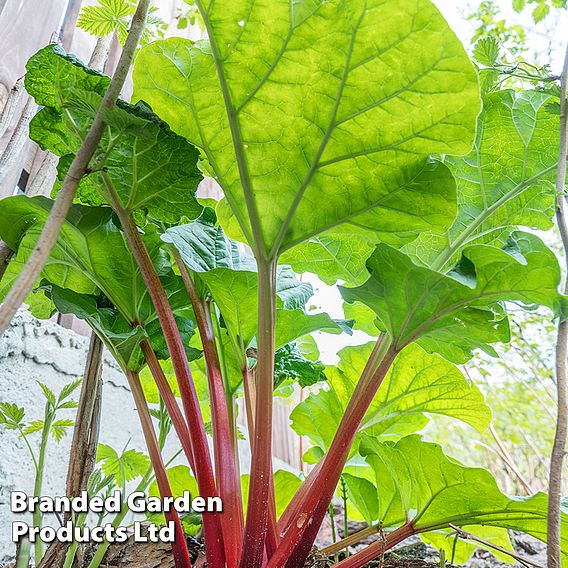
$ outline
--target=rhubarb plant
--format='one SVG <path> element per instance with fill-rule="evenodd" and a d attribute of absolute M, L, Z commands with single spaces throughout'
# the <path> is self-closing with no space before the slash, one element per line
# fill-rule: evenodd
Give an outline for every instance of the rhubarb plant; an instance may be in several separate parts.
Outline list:
<path fill-rule="evenodd" d="M 557 198 L 552 180 L 558 161 L 558 100 L 554 90 L 496 90 L 481 98 L 476 70 L 440 13 L 429 0 L 195 1 L 208 38 L 199 42 L 175 37 L 150 43 L 138 51 L 133 74 L 133 104 L 123 101 L 104 113 L 105 130 L 30 301 L 37 313 L 55 310 L 85 319 L 128 375 L 157 481 L 152 491 L 166 497 L 184 486 L 204 497 L 222 496 L 224 513 L 205 513 L 201 518 L 207 563 L 214 568 L 298 568 L 304 565 L 341 479 L 341 494 L 366 522 L 385 531 L 382 538 L 337 565 L 357 568 L 412 535 L 432 532 L 431 543 L 456 526 L 506 541 L 506 529 L 521 530 L 542 539 L 546 536 L 546 494 L 523 499 L 503 495 L 488 472 L 457 463 L 417 434 L 437 414 L 462 421 L 482 431 L 492 418 L 481 391 L 458 368 L 480 350 L 497 357 L 496 345 L 510 340 L 508 309 L 512 303 L 529 310 L 542 306 L 560 319 L 566 316 L 566 299 L 559 293 L 560 269 L 556 256 L 534 231 L 551 229 Z M 42 108 L 30 125 L 31 138 L 60 157 L 56 195 L 95 118 L 110 80 L 54 46 L 47 46 L 29 60 L 25 86 Z M 53 205 L 50 199 L 18 196 L 0 201 L 0 236 L 16 254 L 0 285 L 3 298 L 29 258 Z M 312 391 L 290 414 L 294 430 L 313 444 L 303 457 L 312 467 L 305 480 L 272 470 L 272 409 L 274 393 L 289 384 Z M 160 401 L 170 419 L 190 469 L 166 470 L 147 403 Z M 350 333 L 353 328 L 366 331 L 373 342 L 342 350 L 337 367 L 320 364 L 310 339 L 312 332 Z M 328 284 L 339 283 L 346 320 L 308 310 L 312 289 L 299 275 L 311 272 Z M 250 472 L 240 472 L 237 397 L 244 397 L 252 458 Z M 173 552 L 177 567 L 190 566 L 181 519 L 171 513 L 178 532 Z M 213 178 L 223 194 L 218 201 L 196 192 L 202 178 Z"/>

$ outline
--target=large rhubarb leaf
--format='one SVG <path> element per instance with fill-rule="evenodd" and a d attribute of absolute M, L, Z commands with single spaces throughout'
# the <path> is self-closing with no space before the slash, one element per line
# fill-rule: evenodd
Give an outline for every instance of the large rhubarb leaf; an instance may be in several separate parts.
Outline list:
<path fill-rule="evenodd" d="M 558 142 L 559 116 L 548 111 L 551 95 L 537 91 L 500 91 L 485 97 L 482 113 L 479 118 L 475 144 L 472 152 L 462 158 L 447 158 L 446 162 L 456 179 L 458 192 L 458 216 L 449 231 L 426 231 L 405 249 L 426 265 L 438 269 L 453 265 L 462 249 L 474 243 L 503 245 L 512 231 L 521 226 L 545 230 L 552 227 L 555 205 L 554 175 L 558 158 Z"/>
<path fill-rule="evenodd" d="M 480 104 L 476 75 L 464 49 L 430 0 L 337 0 L 308 2 L 236 0 L 230 4 L 200 0 L 196 2 L 206 25 L 209 41 L 196 43 L 178 38 L 155 42 L 141 50 L 134 69 L 135 100 L 144 100 L 177 132 L 199 147 L 223 190 L 252 247 L 275 254 L 358 215 L 375 210 L 374 229 L 380 231 L 395 227 L 403 234 L 424 221 L 424 212 L 437 209 L 440 195 L 429 196 L 430 183 L 418 190 L 416 183 L 431 153 L 462 155 L 470 150 Z M 416 192 L 423 193 L 417 205 Z"/>
<path fill-rule="evenodd" d="M 488 245 L 473 245 L 464 250 L 463 259 L 453 272 L 445 274 L 414 264 L 408 256 L 386 245 L 379 245 L 366 265 L 371 275 L 367 282 L 360 287 L 340 289 L 347 302 L 359 301 L 372 308 L 399 349 L 415 340 L 428 351 L 434 351 L 455 362 L 464 362 L 470 358 L 475 347 L 491 351 L 490 343 L 508 340 L 508 324 L 501 302 L 512 301 L 525 306 L 544 305 L 556 311 L 560 308 L 559 284 L 560 274 L 557 258 L 537 236 L 531 234 L 516 232 L 511 235 L 504 250 Z"/>
<path fill-rule="evenodd" d="M 467 467 L 444 455 L 439 445 L 422 441 L 418 435 L 411 435 L 395 443 L 387 442 L 383 443 L 366 436 L 361 445 L 361 450 L 374 473 L 379 502 L 377 518 L 386 527 L 395 527 L 411 522 L 415 532 L 421 533 L 447 528 L 451 525 L 466 527 L 475 534 L 477 525 L 522 531 L 546 542 L 547 518 L 547 495 L 539 493 L 527 498 L 511 498 L 501 492 L 491 474 L 484 469 Z M 563 512 L 562 535 L 563 562 L 568 561 L 568 515 Z"/>
<path fill-rule="evenodd" d="M 452 364 L 437 355 L 427 353 L 417 345 L 409 345 L 398 355 L 371 404 L 359 428 L 359 439 L 363 433 L 384 439 L 395 438 L 420 430 L 428 423 L 428 415 L 440 414 L 458 419 L 482 431 L 490 424 L 491 413 L 484 401 L 484 397 L 477 387 L 466 380 L 462 373 Z M 325 371 L 328 388 L 311 394 L 293 410 L 291 417 L 293 429 L 300 435 L 306 436 L 315 444 L 324 450 L 328 449 L 374 345 L 370 343 L 362 346 L 348 347 L 340 351 L 340 364 L 336 367 L 327 367 Z"/>
<path fill-rule="evenodd" d="M 120 100 L 116 107 L 105 114 L 104 119 L 107 124 L 103 138 L 91 163 L 91 169 L 95 171 L 84 180 L 79 189 L 78 196 L 84 203 L 92 204 L 111 203 L 115 197 L 122 207 L 130 211 L 144 210 L 155 219 L 171 223 L 177 222 L 184 216 L 195 219 L 202 210 L 194 195 L 201 176 L 196 166 L 198 157 L 198 151 L 185 140 L 171 132 L 168 126 L 142 105 L 132 106 Z M 26 89 L 43 108 L 33 119 L 30 126 L 30 135 L 42 148 L 64 157 L 60 164 L 60 178 L 71 163 L 71 156 L 77 152 L 92 123 L 110 79 L 86 67 L 74 57 L 67 55 L 58 45 L 49 45 L 34 55 L 27 64 Z M 113 190 L 111 195 L 100 174 L 103 169 Z"/>

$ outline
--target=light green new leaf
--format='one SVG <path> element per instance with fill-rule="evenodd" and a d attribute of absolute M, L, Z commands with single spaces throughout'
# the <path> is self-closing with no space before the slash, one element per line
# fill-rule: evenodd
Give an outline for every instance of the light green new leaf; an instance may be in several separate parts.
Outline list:
<path fill-rule="evenodd" d="M 131 15 L 131 6 L 127 0 L 99 0 L 98 5 L 83 6 L 77 22 L 77 27 L 84 30 L 92 35 L 103 37 L 111 33 L 118 28 L 127 26 L 127 22 L 123 20 Z"/>
<path fill-rule="evenodd" d="M 409 345 L 398 355 L 386 376 L 360 425 L 358 441 L 363 433 L 384 438 L 397 438 L 422 429 L 428 422 L 428 415 L 439 414 L 459 419 L 480 431 L 484 430 L 491 422 L 491 412 L 485 403 L 483 395 L 475 385 L 468 382 L 460 371 L 452 364 L 437 355 L 427 353 L 417 345 Z M 325 372 L 329 389 L 310 394 L 307 399 L 298 405 L 291 414 L 292 426 L 297 433 L 309 437 L 312 442 L 323 449 L 328 449 L 374 345 L 370 343 L 362 346 L 346 347 L 340 351 L 340 362 L 338 367 L 327 367 Z"/>
<path fill-rule="evenodd" d="M 550 95 L 536 91 L 502 91 L 485 96 L 483 111 L 478 120 L 478 127 L 474 149 L 464 158 L 447 158 L 446 162 L 456 179 L 458 192 L 458 212 L 456 220 L 448 232 L 427 231 L 403 250 L 413 255 L 422 263 L 435 269 L 442 269 L 455 263 L 464 247 L 477 243 L 503 245 L 512 231 L 521 226 L 544 230 L 551 229 L 555 210 L 554 174 L 558 158 L 558 143 L 559 117 L 549 113 L 546 107 L 551 100 Z"/>
<path fill-rule="evenodd" d="M 174 133 L 144 105 L 132 106 L 120 100 L 116 107 L 105 115 L 107 129 L 91 163 L 92 170 L 104 169 L 121 206 L 130 211 L 145 210 L 154 218 L 169 223 L 176 223 L 184 216 L 191 218 L 198 217 L 202 209 L 194 196 L 197 185 L 202 177 L 197 168 L 198 152 L 192 145 Z M 67 55 L 58 45 L 50 45 L 37 52 L 27 63 L 26 89 L 43 108 L 30 123 L 30 137 L 43 148 L 65 158 L 58 173 L 63 176 L 71 161 L 69 156 L 77 152 L 92 123 L 110 79 L 86 67 L 74 57 Z M 112 199 L 99 173 L 92 173 L 81 185 L 78 191 L 79 199 L 85 192 L 85 203 L 94 203 L 93 187 L 105 201 L 112 204 Z"/>
<path fill-rule="evenodd" d="M 396 227 L 406 233 L 409 211 L 404 206 L 416 196 L 414 183 L 431 153 L 462 155 L 470 150 L 479 103 L 477 77 L 464 49 L 430 0 L 337 0 L 308 2 L 235 0 L 229 4 L 200 0 L 196 2 L 206 25 L 209 41 L 196 43 L 178 38 L 156 42 L 141 50 L 134 69 L 135 100 L 145 100 L 174 130 L 202 149 L 251 245 L 275 254 L 367 211 L 374 210 L 382 226 Z M 412 230 L 418 221 L 414 215 L 410 222 Z"/>
<path fill-rule="evenodd" d="M 366 479 L 352 475 L 345 472 L 342 476 L 346 484 L 348 501 L 361 513 L 364 520 L 370 525 L 374 523 L 378 516 L 378 497 L 377 488 L 371 482 Z"/>
<path fill-rule="evenodd" d="M 380 488 L 378 520 L 386 527 L 395 527 L 411 522 L 416 532 L 428 532 L 448 528 L 450 524 L 461 527 L 472 527 L 472 533 L 478 525 L 522 531 L 546 542 L 547 520 L 547 495 L 539 493 L 527 498 L 511 498 L 501 492 L 491 474 L 484 469 L 468 467 L 444 455 L 439 445 L 422 441 L 418 435 L 411 435 L 394 444 L 390 442 L 381 443 L 366 436 L 361 445 L 361 451 L 375 474 L 375 485 Z M 564 564 L 568 559 L 568 516 L 563 512 L 561 544 Z"/>
<path fill-rule="evenodd" d="M 96 459 L 105 475 L 111 475 L 115 478 L 117 485 L 121 486 L 124 483 L 143 475 L 150 465 L 150 460 L 145 454 L 133 449 L 127 450 L 119 455 L 112 447 L 104 444 L 98 444 Z"/>
<path fill-rule="evenodd" d="M 488 245 L 473 245 L 464 250 L 462 262 L 448 275 L 415 265 L 408 256 L 386 245 L 379 245 L 367 264 L 371 276 L 365 284 L 357 288 L 340 288 L 344 299 L 349 302 L 358 301 L 372 308 L 397 346 L 401 348 L 415 340 L 428 351 L 435 351 L 452 361 L 461 363 L 471 358 L 473 348 L 490 349 L 489 343 L 508 340 L 508 324 L 502 308 L 498 302 L 513 301 L 525 306 L 544 305 L 556 311 L 560 308 L 559 284 L 560 272 L 556 257 L 539 238 L 531 234 L 516 232 L 511 235 L 504 250 Z"/>
<path fill-rule="evenodd" d="M 172 495 L 175 498 L 183 497 L 186 490 L 190 493 L 190 499 L 196 498 L 199 494 L 196 480 L 192 474 L 190 468 L 184 465 L 178 465 L 167 469 L 167 474 L 171 489 Z M 201 523 L 201 515 L 193 512 L 180 513 L 180 519 L 187 535 L 195 535 L 199 530 Z M 148 520 L 160 526 L 165 524 L 164 513 L 146 513 Z M 161 497 L 157 482 L 155 480 L 148 489 L 148 497 Z"/>

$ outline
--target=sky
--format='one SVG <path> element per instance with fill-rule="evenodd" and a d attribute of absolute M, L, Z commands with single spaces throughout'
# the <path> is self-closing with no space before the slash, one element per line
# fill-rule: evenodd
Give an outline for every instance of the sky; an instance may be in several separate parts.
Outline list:
<path fill-rule="evenodd" d="M 512 0 L 497 0 L 496 4 L 502 9 L 502 15 L 509 24 L 521 24 L 527 31 L 527 44 L 529 48 L 530 57 L 542 58 L 547 51 L 550 37 L 557 37 L 552 54 L 551 69 L 554 74 L 559 74 L 563 63 L 565 45 L 568 40 L 568 32 L 561 30 L 568 30 L 568 10 L 563 12 L 561 16 L 551 14 L 546 21 L 538 25 L 534 25 L 530 9 L 518 15 L 512 9 Z M 473 11 L 472 6 L 480 4 L 467 1 L 441 0 L 433 0 L 448 21 L 450 25 L 467 49 L 470 48 L 475 25 L 466 20 L 466 15 Z M 342 300 L 337 287 L 327 286 L 312 274 L 304 274 L 302 279 L 311 283 L 315 292 L 310 303 L 316 311 L 326 311 L 334 318 L 344 318 Z M 339 359 L 336 353 L 345 346 L 361 344 L 373 340 L 363 332 L 355 331 L 351 337 L 345 334 L 335 335 L 318 332 L 313 334 L 320 350 L 322 363 L 336 364 Z M 546 61 L 531 59 L 536 63 L 542 64 Z"/>
<path fill-rule="evenodd" d="M 525 9 L 521 14 L 516 14 L 512 8 L 512 0 L 496 0 L 495 4 L 501 9 L 502 17 L 506 19 L 509 24 L 520 24 L 527 32 L 527 43 L 531 52 L 544 53 L 548 47 L 549 40 L 552 39 L 555 45 L 553 53 L 552 69 L 555 74 L 559 74 L 562 66 L 566 41 L 568 41 L 568 10 L 561 11 L 557 10 L 550 14 L 545 21 L 537 25 L 533 23 L 530 7 Z M 480 2 L 472 2 L 468 0 L 433 0 L 462 42 L 468 47 L 475 27 L 472 23 L 467 21 L 466 16 L 471 13 Z"/>

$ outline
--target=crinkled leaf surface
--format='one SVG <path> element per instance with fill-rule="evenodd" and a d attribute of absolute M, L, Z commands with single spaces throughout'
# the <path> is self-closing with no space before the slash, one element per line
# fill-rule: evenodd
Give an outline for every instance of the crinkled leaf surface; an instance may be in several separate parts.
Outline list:
<path fill-rule="evenodd" d="M 503 245 L 512 231 L 518 226 L 546 230 L 551 228 L 555 211 L 555 189 L 553 184 L 558 156 L 558 117 L 548 112 L 546 107 L 551 99 L 550 95 L 536 91 L 515 92 L 506 90 L 487 95 L 484 100 L 483 111 L 479 117 L 476 139 L 473 150 L 462 158 L 447 158 L 446 162 L 456 179 L 458 192 L 458 211 L 457 218 L 448 232 L 427 231 L 405 249 L 426 265 L 439 269 L 454 264 L 463 248 L 474 243 Z"/>
<path fill-rule="evenodd" d="M 531 234 L 516 232 L 511 235 L 504 250 L 488 245 L 473 245 L 464 250 L 463 260 L 454 271 L 447 275 L 414 264 L 408 256 L 386 245 L 379 245 L 367 264 L 371 276 L 367 282 L 358 288 L 342 288 L 341 293 L 348 302 L 359 301 L 373 309 L 398 347 L 402 347 L 415 340 L 428 351 L 435 351 L 452 361 L 463 362 L 470 358 L 474 348 L 488 348 L 489 343 L 508 340 L 508 325 L 503 310 L 497 302 L 514 301 L 526 306 L 542 305 L 558 311 L 560 304 L 558 289 L 560 275 L 557 259 L 538 237 Z"/>
<path fill-rule="evenodd" d="M 342 225 L 338 228 L 315 236 L 301 243 L 283 254 L 281 258 L 282 262 L 287 263 L 298 273 L 310 272 L 315 274 L 328 285 L 333 285 L 337 280 L 341 280 L 347 284 L 354 286 L 362 284 L 368 277 L 368 273 L 366 269 L 366 261 L 372 253 L 377 243 L 377 237 L 368 231 Z"/>
<path fill-rule="evenodd" d="M 73 206 L 63 226 L 60 236 L 43 274 L 46 279 L 59 287 L 71 289 L 78 293 L 94 293 L 101 289 L 107 298 L 122 312 L 127 321 L 144 323 L 154 311 L 141 275 L 133 257 L 128 248 L 124 235 L 114 222 L 111 208 Z M 0 229 L 0 236 L 15 250 L 19 250 L 20 238 L 27 250 L 31 250 L 31 243 L 24 239 L 24 235 L 39 236 L 41 228 L 51 209 L 52 201 L 42 196 L 31 198 L 21 195 L 0 201 L 0 214 L 5 221 Z M 145 241 L 159 273 L 163 275 L 168 272 L 167 256 L 160 248 L 160 238 L 154 234 L 149 234 Z"/>
<path fill-rule="evenodd" d="M 297 383 L 302 387 L 308 387 L 326 380 L 324 371 L 325 367 L 322 363 L 310 361 L 304 357 L 296 345 L 292 343 L 286 345 L 275 352 L 274 384 L 276 388 L 286 381 L 292 381 Z"/>
<path fill-rule="evenodd" d="M 380 488 L 378 519 L 383 522 L 385 527 L 395 527 L 411 521 L 418 532 L 447 528 L 451 524 L 463 527 L 482 525 L 525 532 L 546 542 L 547 512 L 547 496 L 541 492 L 527 498 L 511 498 L 501 492 L 491 474 L 484 469 L 467 467 L 444 455 L 439 445 L 422 441 L 418 435 L 411 435 L 395 443 L 387 442 L 381 443 L 367 436 L 361 445 L 361 450 L 374 472 L 376 486 Z M 561 537 L 564 563 L 568 558 L 568 525 L 563 521 Z"/>
<path fill-rule="evenodd" d="M 155 219 L 172 223 L 178 222 L 184 216 L 196 218 L 202 209 L 193 195 L 202 176 L 197 168 L 198 151 L 183 138 L 172 133 L 168 126 L 142 105 L 133 106 L 121 101 L 116 107 L 105 115 L 107 129 L 91 163 L 93 169 L 105 169 L 121 206 L 131 211 L 145 210 Z M 27 64 L 26 89 L 43 108 L 34 118 L 30 126 L 30 137 L 42 147 L 62 157 L 77 153 L 111 79 L 85 67 L 75 57 L 67 55 L 58 45 L 49 45 L 34 55 Z M 98 203 L 93 192 L 94 187 L 107 202 L 111 202 L 108 191 L 98 173 L 92 173 L 81 185 L 78 195 L 80 200 L 84 192 L 85 203 Z M 60 176 L 63 176 L 72 159 L 66 158 L 60 168 Z"/>
<path fill-rule="evenodd" d="M 227 268 L 233 270 L 256 271 L 256 262 L 253 257 L 245 252 L 243 245 L 227 237 L 220 226 L 215 224 L 216 219 L 208 218 L 201 218 L 191 223 L 172 227 L 166 230 L 162 236 L 162 240 L 173 245 L 178 251 L 187 268 L 194 272 L 201 273 L 218 268 Z"/>
<path fill-rule="evenodd" d="M 258 248 L 278 252 L 357 215 L 381 207 L 381 222 L 405 232 L 406 211 L 398 215 L 415 191 L 410 187 L 431 153 L 462 155 L 470 150 L 480 103 L 476 75 L 462 46 L 430 0 L 271 1 L 236 0 L 228 4 L 201 0 L 197 2 L 207 27 L 209 42 L 194 43 L 178 38 L 155 42 L 140 51 L 134 70 L 135 98 L 145 100 L 174 130 L 201 148 L 249 239 Z"/>
<path fill-rule="evenodd" d="M 491 414 L 482 394 L 476 386 L 468 382 L 460 371 L 452 364 L 437 355 L 427 353 L 417 345 L 410 345 L 399 354 L 392 365 L 360 425 L 358 439 L 365 433 L 376 437 L 397 438 L 421 429 L 428 423 L 427 415 L 440 414 L 458 419 L 481 431 L 489 425 Z M 338 366 L 326 368 L 328 390 L 323 389 L 311 394 L 293 410 L 291 417 L 293 429 L 300 435 L 304 435 L 323 449 L 328 449 L 374 345 L 370 343 L 362 346 L 346 347 L 340 351 L 340 362 Z"/>

